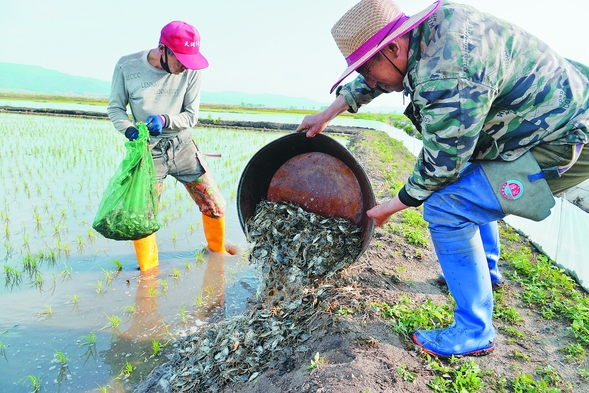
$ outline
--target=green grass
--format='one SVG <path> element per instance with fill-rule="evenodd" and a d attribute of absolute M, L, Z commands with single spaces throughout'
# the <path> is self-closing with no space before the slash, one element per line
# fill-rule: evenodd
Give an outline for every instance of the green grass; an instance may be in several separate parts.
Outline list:
<path fill-rule="evenodd" d="M 429 299 L 423 304 L 414 306 L 408 294 L 403 294 L 399 300 L 394 304 L 380 303 L 373 303 L 371 306 L 380 316 L 390 321 L 392 325 L 392 329 L 406 339 L 417 329 L 432 329 L 449 326 L 453 319 L 453 311 L 450 305 L 438 305 L 434 303 Z"/>
<path fill-rule="evenodd" d="M 398 376 L 404 381 L 414 383 L 417 379 L 417 373 L 411 371 L 406 368 L 408 367 L 404 364 L 402 364 L 401 367 L 397 367 L 395 371 Z"/>
<path fill-rule="evenodd" d="M 325 357 L 321 357 L 318 351 L 312 359 L 311 358 L 310 365 L 306 367 L 309 371 L 323 367 L 325 364 Z"/>
<path fill-rule="evenodd" d="M 432 381 L 427 384 L 434 392 L 454 393 L 455 392 L 482 392 L 485 385 L 483 381 L 483 373 L 478 364 L 473 360 L 469 359 L 458 363 L 455 367 L 447 366 L 438 361 L 428 357 L 428 364 L 437 374 Z M 450 362 L 454 363 L 458 361 L 451 358 Z"/>
<path fill-rule="evenodd" d="M 375 164 L 385 175 L 388 183 L 404 182 L 414 166 L 415 158 L 405 147 L 402 142 L 389 137 L 386 133 L 377 131 L 363 131 L 364 139 L 355 146 L 354 146 L 352 152 L 360 148 L 365 148 L 371 151 L 376 157 Z M 394 187 L 391 183 L 390 187 Z"/>
<path fill-rule="evenodd" d="M 589 345 L 589 298 L 585 292 L 581 290 L 572 278 L 562 269 L 557 267 L 549 258 L 542 254 L 534 255 L 531 248 L 527 246 L 522 246 L 503 252 L 503 258 L 514 270 L 506 275 L 521 284 L 523 290 L 521 297 L 524 302 L 537 311 L 546 319 L 563 318 L 570 323 L 570 333 L 582 345 Z"/>
<path fill-rule="evenodd" d="M 405 209 L 400 214 L 401 219 L 399 223 L 392 222 L 386 225 L 386 228 L 390 229 L 393 233 L 402 235 L 407 243 L 423 248 L 429 244 L 429 238 L 428 223 L 422 218 L 421 209 Z"/>

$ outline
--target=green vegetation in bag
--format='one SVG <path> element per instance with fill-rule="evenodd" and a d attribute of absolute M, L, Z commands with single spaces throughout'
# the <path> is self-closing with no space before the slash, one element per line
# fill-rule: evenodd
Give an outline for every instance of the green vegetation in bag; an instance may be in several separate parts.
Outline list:
<path fill-rule="evenodd" d="M 147 143 L 149 134 L 144 123 L 137 123 L 139 137 L 135 140 L 125 142 L 126 155 L 106 188 L 92 226 L 98 232 L 107 238 L 117 240 L 135 240 L 143 238 L 159 230 L 162 224 L 157 220 L 158 208 L 158 195 L 156 174 L 153 159 Z"/>

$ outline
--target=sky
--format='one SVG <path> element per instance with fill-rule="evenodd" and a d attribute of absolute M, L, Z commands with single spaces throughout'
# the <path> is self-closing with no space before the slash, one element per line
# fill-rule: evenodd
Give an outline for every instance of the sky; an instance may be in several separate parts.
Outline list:
<path fill-rule="evenodd" d="M 110 81 L 115 64 L 121 56 L 157 46 L 161 27 L 173 20 L 182 20 L 194 25 L 201 33 L 201 51 L 211 65 L 204 70 L 202 89 L 208 92 L 236 91 L 254 93 L 267 93 L 308 98 L 329 104 L 335 97 L 328 92 L 347 65 L 332 38 L 330 29 L 358 0 L 171 0 L 167 1 L 139 0 L 0 0 L 0 35 L 3 47 L 0 53 L 0 62 L 34 65 L 74 75 Z M 585 42 L 589 0 L 458 0 L 516 24 L 537 35 L 564 56 L 589 65 L 589 51 Z M 396 2 L 406 14 L 411 15 L 429 6 L 435 0 L 397 0 Z M 402 105 L 401 93 L 392 93 L 379 98 L 375 105 Z"/>

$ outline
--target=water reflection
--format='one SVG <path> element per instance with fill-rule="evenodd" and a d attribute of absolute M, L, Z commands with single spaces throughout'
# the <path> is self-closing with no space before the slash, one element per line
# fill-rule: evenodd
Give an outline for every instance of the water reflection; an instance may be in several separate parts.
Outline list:
<path fill-rule="evenodd" d="M 225 278 L 224 269 L 226 254 L 218 253 L 210 253 L 209 256 L 203 278 L 202 292 L 203 294 L 202 304 L 197 308 L 196 316 L 198 320 L 204 322 L 213 317 L 224 317 Z"/>
<path fill-rule="evenodd" d="M 168 343 L 177 336 L 176 332 L 188 333 L 187 327 L 194 328 L 203 324 L 207 321 L 215 321 L 225 317 L 225 257 L 231 257 L 226 254 L 210 252 L 204 255 L 206 265 L 201 286 L 178 285 L 168 289 L 158 267 L 145 271 L 138 271 L 134 307 L 127 327 L 121 331 L 117 326 L 113 328 L 110 346 L 99 354 L 109 367 L 112 380 L 109 386 L 110 390 L 117 392 L 129 391 L 135 383 L 149 374 L 154 367 L 167 361 L 166 357 L 162 356 Z M 195 299 L 193 312 L 187 312 L 185 306 L 179 310 L 181 321 L 172 326 L 166 324 L 162 315 L 170 315 L 170 310 L 160 309 L 160 299 L 176 297 L 187 299 L 191 297 Z M 93 356 L 89 352 L 88 357 Z"/>

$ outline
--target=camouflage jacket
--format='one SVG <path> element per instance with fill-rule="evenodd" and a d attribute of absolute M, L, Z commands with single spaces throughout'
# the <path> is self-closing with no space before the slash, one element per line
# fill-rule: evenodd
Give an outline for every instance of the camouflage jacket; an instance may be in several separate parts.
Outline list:
<path fill-rule="evenodd" d="M 399 195 L 403 204 L 418 206 L 433 193 L 455 180 L 469 160 L 515 160 L 537 144 L 562 144 L 588 143 L 589 130 L 589 85 L 587 68 L 560 56 L 539 39 L 518 27 L 467 6 L 444 1 L 439 9 L 423 23 L 411 32 L 407 73 L 404 80 L 404 93 L 412 99 L 405 113 L 422 134 L 423 146 L 412 174 Z M 353 81 L 338 88 L 353 112 L 379 95 L 387 92 L 378 87 L 370 88 L 360 76 Z"/>

